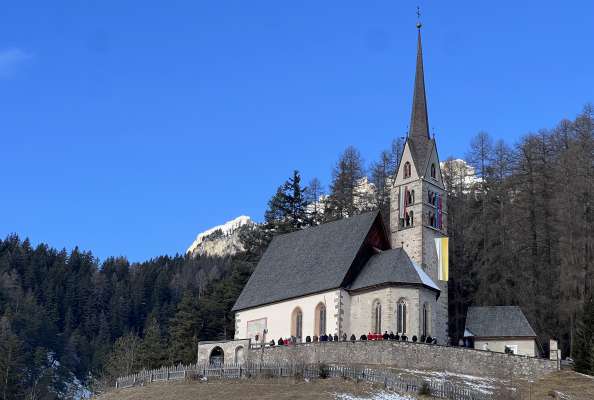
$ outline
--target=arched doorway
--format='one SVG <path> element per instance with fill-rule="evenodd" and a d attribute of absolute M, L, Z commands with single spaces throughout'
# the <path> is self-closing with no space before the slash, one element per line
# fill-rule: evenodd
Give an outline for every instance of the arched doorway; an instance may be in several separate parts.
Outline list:
<path fill-rule="evenodd" d="M 244 347 L 242 346 L 238 346 L 235 350 L 235 362 L 236 364 L 240 364 L 244 362 Z"/>
<path fill-rule="evenodd" d="M 216 366 L 220 366 L 224 364 L 224 352 L 222 348 L 218 346 L 217 346 L 212 349 L 212 350 L 210 354 L 209 361 L 210 364 Z"/>

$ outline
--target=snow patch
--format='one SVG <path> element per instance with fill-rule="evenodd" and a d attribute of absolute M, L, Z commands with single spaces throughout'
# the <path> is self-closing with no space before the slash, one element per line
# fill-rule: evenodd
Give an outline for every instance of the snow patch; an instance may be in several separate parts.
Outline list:
<path fill-rule="evenodd" d="M 407 396 L 391 392 L 381 391 L 367 396 L 357 396 L 350 394 L 334 394 L 336 400 L 414 400 L 414 397 Z"/>
<path fill-rule="evenodd" d="M 502 386 L 502 382 L 495 378 L 491 378 L 481 377 L 463 374 L 453 373 L 446 371 L 435 371 L 411 369 L 401 369 L 400 371 L 405 374 L 420 376 L 424 379 L 438 382 L 449 381 L 486 394 L 492 394 L 497 388 Z"/>
<path fill-rule="evenodd" d="M 241 227 L 254 224 L 253 220 L 248 216 L 243 215 L 221 225 L 210 228 L 200 233 L 189 247 L 187 253 L 193 255 L 205 255 L 216 256 L 231 255 L 243 250 L 243 247 L 239 238 L 238 232 Z"/>

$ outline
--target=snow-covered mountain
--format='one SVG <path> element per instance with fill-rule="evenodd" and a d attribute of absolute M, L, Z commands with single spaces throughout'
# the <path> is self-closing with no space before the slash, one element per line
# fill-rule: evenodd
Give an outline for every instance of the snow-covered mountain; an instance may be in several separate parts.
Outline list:
<path fill-rule="evenodd" d="M 470 189 L 469 188 L 481 182 L 481 178 L 476 175 L 475 168 L 468 163 L 462 159 L 455 159 L 447 161 L 440 163 L 442 170 L 447 170 L 448 173 L 454 177 L 454 185 L 458 185 L 461 186 L 463 191 L 466 192 Z"/>
<path fill-rule="evenodd" d="M 239 238 L 239 234 L 240 228 L 246 225 L 251 225 L 255 224 L 249 216 L 242 215 L 221 225 L 209 229 L 199 234 L 187 250 L 188 254 L 195 255 L 221 256 L 232 255 L 244 249 Z"/>

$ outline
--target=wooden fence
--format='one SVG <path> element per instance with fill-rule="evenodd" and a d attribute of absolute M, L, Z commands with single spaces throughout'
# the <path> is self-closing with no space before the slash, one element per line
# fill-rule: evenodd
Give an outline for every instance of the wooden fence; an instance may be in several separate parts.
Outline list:
<path fill-rule="evenodd" d="M 205 364 L 198 364 L 171 366 L 148 371 L 144 370 L 136 374 L 118 378 L 116 382 L 116 388 L 124 388 L 143 385 L 154 382 L 163 382 L 190 379 L 194 380 L 215 378 L 220 379 L 233 379 L 287 377 L 294 377 L 306 379 L 328 378 L 346 378 L 358 381 L 366 381 L 381 385 L 387 389 L 402 392 L 417 392 L 424 386 L 430 390 L 431 396 L 455 400 L 490 400 L 494 398 L 492 394 L 454 384 L 448 381 L 428 380 L 418 377 L 406 377 L 399 376 L 392 372 L 372 368 L 341 365 L 309 364 L 251 363 L 227 364 L 217 366 Z"/>

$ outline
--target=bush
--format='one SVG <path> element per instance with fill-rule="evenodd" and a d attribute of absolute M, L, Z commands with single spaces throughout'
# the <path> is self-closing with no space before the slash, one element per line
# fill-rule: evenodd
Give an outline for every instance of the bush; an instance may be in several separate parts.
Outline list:
<path fill-rule="evenodd" d="M 328 365 L 324 363 L 320 363 L 322 364 L 319 364 L 319 378 L 323 379 L 327 379 L 329 377 L 330 373 Z"/>
<path fill-rule="evenodd" d="M 417 342 L 417 336 L 415 335 L 413 335 L 412 340 L 413 342 Z"/>
<path fill-rule="evenodd" d="M 430 387 L 428 382 L 427 381 L 423 381 L 423 382 L 419 388 L 418 393 L 420 395 L 430 395 L 431 393 Z"/>

